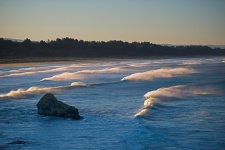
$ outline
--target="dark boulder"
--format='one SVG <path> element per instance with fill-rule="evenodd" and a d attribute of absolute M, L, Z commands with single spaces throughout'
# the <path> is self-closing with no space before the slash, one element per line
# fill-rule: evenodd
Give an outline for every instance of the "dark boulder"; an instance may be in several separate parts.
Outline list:
<path fill-rule="evenodd" d="M 83 117 L 79 115 L 78 109 L 72 106 L 70 106 L 62 102 L 57 100 L 53 94 L 49 93 L 48 93 L 44 95 L 37 104 L 38 112 L 38 114 L 43 115 L 49 116 L 53 116 L 69 118 L 76 120 L 78 120 L 83 119 Z"/>

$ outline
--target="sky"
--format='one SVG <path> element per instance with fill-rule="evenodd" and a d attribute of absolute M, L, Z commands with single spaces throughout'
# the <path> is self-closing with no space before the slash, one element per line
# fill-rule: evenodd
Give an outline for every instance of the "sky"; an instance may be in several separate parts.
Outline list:
<path fill-rule="evenodd" d="M 6 38 L 23 39 L 21 40 L 28 38 L 34 41 L 47 40 L 54 40 L 57 38 L 61 38 L 68 37 L 88 41 L 100 41 L 119 40 L 131 42 L 135 41 L 140 42 L 149 42 L 159 44 L 176 44 L 225 45 L 225 0 L 0 0 L 0 37 Z"/>

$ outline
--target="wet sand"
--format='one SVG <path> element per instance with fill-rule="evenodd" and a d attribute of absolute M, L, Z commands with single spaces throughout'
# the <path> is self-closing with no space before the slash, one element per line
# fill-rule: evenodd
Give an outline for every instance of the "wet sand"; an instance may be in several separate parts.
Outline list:
<path fill-rule="evenodd" d="M 33 65 L 50 64 L 48 63 L 55 64 L 62 64 L 75 63 L 73 64 L 88 62 L 104 62 L 117 61 L 133 59 L 135 58 L 3 58 L 5 59 L 0 58 L 0 66 L 20 66 L 29 65 Z"/>
<path fill-rule="evenodd" d="M 201 56 L 197 57 L 188 57 L 190 56 L 184 57 L 186 56 L 182 57 L 176 56 L 178 57 L 172 56 L 154 56 L 150 57 L 124 57 L 118 58 L 114 57 L 106 58 L 83 58 L 67 57 L 61 58 L 63 57 L 46 57 L 38 58 L 34 57 L 22 58 L 0 58 L 0 66 L 16 66 L 33 65 L 50 64 L 48 63 L 55 64 L 66 64 L 71 63 L 78 64 L 76 63 L 94 62 L 102 62 L 119 61 L 139 59 L 146 59 L 150 60 L 157 59 L 161 59 L 180 58 L 198 58 Z M 213 56 L 205 56 L 205 58 L 211 58 L 215 56 Z M 221 57 L 223 57 L 222 55 Z"/>

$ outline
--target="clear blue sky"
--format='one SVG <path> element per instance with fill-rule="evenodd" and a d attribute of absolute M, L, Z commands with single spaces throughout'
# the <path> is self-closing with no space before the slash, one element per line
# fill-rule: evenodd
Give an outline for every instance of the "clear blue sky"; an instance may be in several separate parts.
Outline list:
<path fill-rule="evenodd" d="M 106 41 L 111 40 L 121 40 L 130 42 L 135 41 L 146 41 L 161 44 L 220 44 L 225 45 L 225 0 L 0 0 L 0 37 L 22 39 L 29 38 L 32 40 L 53 40 L 57 38 L 68 37 L 86 40 Z"/>

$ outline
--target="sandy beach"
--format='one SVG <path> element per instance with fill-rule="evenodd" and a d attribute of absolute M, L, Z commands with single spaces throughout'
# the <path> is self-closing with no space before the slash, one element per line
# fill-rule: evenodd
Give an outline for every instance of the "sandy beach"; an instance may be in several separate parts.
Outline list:
<path fill-rule="evenodd" d="M 0 58 L 0 66 L 15 66 L 32 65 L 38 65 L 51 63 L 52 64 L 62 64 L 75 63 L 92 62 L 105 62 L 114 61 L 127 60 L 132 58 L 126 58 L 128 59 L 122 58 L 72 58 L 74 57 L 68 58 L 49 58 L 45 57 L 47 58 Z"/>

